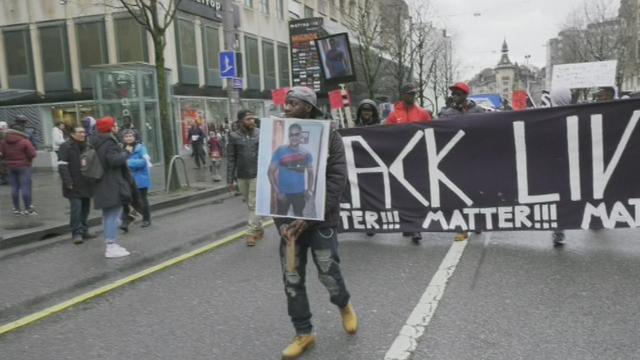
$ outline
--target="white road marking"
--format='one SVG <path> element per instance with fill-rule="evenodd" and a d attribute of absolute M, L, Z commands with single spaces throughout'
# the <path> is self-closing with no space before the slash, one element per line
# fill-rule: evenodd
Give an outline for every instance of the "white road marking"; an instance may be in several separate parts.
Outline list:
<path fill-rule="evenodd" d="M 385 355 L 385 360 L 405 360 L 409 358 L 415 350 L 418 344 L 418 340 L 424 333 L 426 328 L 435 312 L 439 302 L 443 295 L 448 281 L 453 274 L 467 244 L 468 240 L 463 241 L 454 241 L 419 301 L 402 328 L 399 334 Z M 483 236 L 489 236 L 488 233 Z"/>

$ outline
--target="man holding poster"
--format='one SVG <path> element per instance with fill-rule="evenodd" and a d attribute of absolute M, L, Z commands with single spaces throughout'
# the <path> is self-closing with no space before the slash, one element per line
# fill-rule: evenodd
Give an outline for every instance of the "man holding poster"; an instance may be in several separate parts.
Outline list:
<path fill-rule="evenodd" d="M 280 256 L 288 308 L 288 312 L 296 332 L 296 337 L 282 352 L 282 359 L 296 359 L 316 343 L 311 322 L 311 314 L 305 284 L 307 253 L 310 248 L 321 281 L 330 293 L 330 301 L 340 309 L 344 330 L 349 334 L 355 334 L 358 326 L 357 318 L 350 301 L 350 296 L 341 273 L 338 251 L 337 228 L 339 221 L 339 201 L 346 183 L 347 174 L 344 147 L 341 137 L 337 132 L 331 131 L 329 139 L 328 158 L 326 164 L 326 185 L 324 221 L 314 221 L 279 217 L 273 218 L 281 235 Z M 311 119 L 321 116 L 322 112 L 316 107 L 317 99 L 314 91 L 305 87 L 293 87 L 287 94 L 285 112 L 287 118 Z M 294 134 L 296 129 L 290 129 Z"/>

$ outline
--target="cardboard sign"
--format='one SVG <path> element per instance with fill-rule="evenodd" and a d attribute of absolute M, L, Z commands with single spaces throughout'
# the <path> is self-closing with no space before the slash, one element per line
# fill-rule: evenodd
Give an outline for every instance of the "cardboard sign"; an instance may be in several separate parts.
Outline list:
<path fill-rule="evenodd" d="M 579 63 L 555 65 L 553 67 L 552 88 L 563 87 L 571 89 L 601 87 L 611 87 L 615 86 L 615 80 L 617 60 L 612 60 L 608 61 Z"/>

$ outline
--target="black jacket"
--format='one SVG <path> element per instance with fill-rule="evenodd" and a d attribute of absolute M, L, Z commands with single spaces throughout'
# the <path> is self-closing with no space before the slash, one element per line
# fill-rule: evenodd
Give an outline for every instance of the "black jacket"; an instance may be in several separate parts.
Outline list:
<path fill-rule="evenodd" d="M 88 146 L 84 143 L 80 143 L 72 139 L 69 140 L 59 146 L 58 155 L 58 170 L 62 180 L 62 193 L 65 198 L 87 198 L 91 197 L 91 182 L 80 173 L 80 153 Z"/>
<path fill-rule="evenodd" d="M 230 134 L 226 152 L 227 156 L 227 181 L 230 185 L 236 178 L 243 179 L 252 179 L 257 177 L 259 137 L 258 129 L 254 129 L 251 134 L 246 133 L 244 130 L 240 129 Z"/>
<path fill-rule="evenodd" d="M 310 224 L 307 230 L 315 228 L 334 228 L 339 226 L 340 222 L 340 199 L 346 186 L 347 172 L 344 145 L 340 134 L 335 131 L 331 131 L 329 139 L 328 157 L 327 161 L 326 176 L 325 213 L 324 221 L 317 221 L 305 220 Z M 285 218 L 273 218 L 278 230 L 282 224 L 291 222 L 295 219 Z"/>
<path fill-rule="evenodd" d="M 99 134 L 92 138 L 92 145 L 96 150 L 97 156 L 103 165 L 104 173 L 102 179 L 94 184 L 93 189 L 94 209 L 104 209 L 119 206 L 130 201 L 131 197 L 131 188 L 125 177 L 125 172 L 129 172 L 127 164 L 128 153 L 120 147 L 115 137 L 111 134 Z"/>

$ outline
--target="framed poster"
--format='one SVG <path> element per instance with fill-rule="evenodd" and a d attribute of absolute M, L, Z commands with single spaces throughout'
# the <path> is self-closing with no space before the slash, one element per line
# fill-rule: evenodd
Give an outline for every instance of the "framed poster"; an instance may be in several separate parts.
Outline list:
<path fill-rule="evenodd" d="M 334 84 L 351 82 L 356 80 L 354 65 L 347 33 L 341 33 L 322 38 L 316 40 L 316 45 L 320 59 L 322 71 L 324 79 L 327 84 Z"/>
<path fill-rule="evenodd" d="M 263 216 L 296 218 L 314 220 L 324 220 L 326 181 L 326 165 L 328 153 L 328 143 L 330 128 L 330 121 L 304 119 L 288 119 L 271 117 L 261 119 L 256 202 L 256 213 Z"/>

